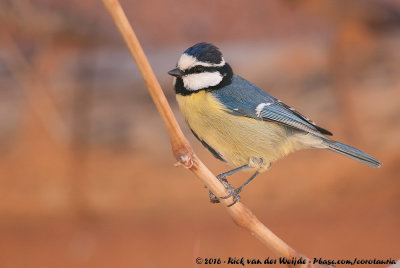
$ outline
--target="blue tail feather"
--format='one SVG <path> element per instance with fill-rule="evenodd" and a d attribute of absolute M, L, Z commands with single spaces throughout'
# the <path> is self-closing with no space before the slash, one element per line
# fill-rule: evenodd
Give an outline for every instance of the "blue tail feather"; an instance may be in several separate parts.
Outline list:
<path fill-rule="evenodd" d="M 381 166 L 383 164 L 382 163 L 373 157 L 365 153 L 360 150 L 342 143 L 330 140 L 326 140 L 325 143 L 329 146 L 328 149 L 335 152 L 339 153 L 348 157 L 356 160 L 371 167 L 377 168 Z"/>

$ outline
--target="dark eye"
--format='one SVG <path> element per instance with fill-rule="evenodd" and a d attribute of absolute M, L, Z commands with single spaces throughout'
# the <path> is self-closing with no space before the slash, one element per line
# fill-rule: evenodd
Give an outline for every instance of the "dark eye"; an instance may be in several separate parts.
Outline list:
<path fill-rule="evenodd" d="M 200 65 L 199 65 L 195 67 L 196 72 L 204 72 L 205 71 L 205 67 Z"/>

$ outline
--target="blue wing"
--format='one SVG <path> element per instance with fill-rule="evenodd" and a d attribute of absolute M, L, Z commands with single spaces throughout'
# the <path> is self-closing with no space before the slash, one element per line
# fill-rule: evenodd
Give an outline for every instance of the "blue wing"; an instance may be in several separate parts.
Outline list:
<path fill-rule="evenodd" d="M 323 134 L 328 135 L 332 135 L 332 133 L 316 125 L 315 123 L 292 108 L 273 97 L 250 82 L 238 76 L 234 75 L 231 84 L 218 90 L 212 91 L 212 94 L 217 97 L 222 104 L 227 108 L 229 113 L 240 116 L 244 116 L 260 120 L 272 121 L 297 129 L 301 130 L 320 136 Z"/>

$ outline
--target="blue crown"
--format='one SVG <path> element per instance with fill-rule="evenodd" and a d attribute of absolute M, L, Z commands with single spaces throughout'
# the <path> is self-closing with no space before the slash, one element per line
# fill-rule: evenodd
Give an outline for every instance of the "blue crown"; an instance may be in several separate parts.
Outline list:
<path fill-rule="evenodd" d="M 217 47 L 211 44 L 205 42 L 201 42 L 187 49 L 184 53 L 190 55 L 194 57 L 198 60 L 204 62 L 206 62 L 218 64 L 222 61 L 222 54 Z"/>

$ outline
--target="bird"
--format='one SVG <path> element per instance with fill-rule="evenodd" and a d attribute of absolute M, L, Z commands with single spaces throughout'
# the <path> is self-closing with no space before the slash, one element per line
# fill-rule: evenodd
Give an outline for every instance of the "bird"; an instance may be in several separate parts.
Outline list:
<path fill-rule="evenodd" d="M 373 157 L 351 146 L 332 140 L 327 136 L 333 136 L 331 132 L 321 127 L 299 112 L 266 92 L 247 80 L 233 73 L 231 66 L 227 63 L 219 49 L 213 44 L 202 42 L 194 45 L 185 50 L 178 60 L 176 67 L 167 73 L 173 77 L 173 85 L 175 90 L 177 103 L 184 118 L 195 137 L 218 159 L 230 165 L 233 169 L 218 175 L 217 179 L 227 188 L 229 195 L 217 198 L 210 190 L 209 194 L 212 202 L 219 202 L 219 198 L 225 199 L 233 196 L 233 203 L 227 206 L 232 206 L 240 200 L 240 193 L 256 176 L 269 169 L 272 163 L 295 151 L 311 148 L 323 148 L 346 156 L 374 168 L 380 167 L 382 163 Z M 228 176 L 243 170 L 253 171 L 253 175 L 237 189 L 227 182 Z"/>

